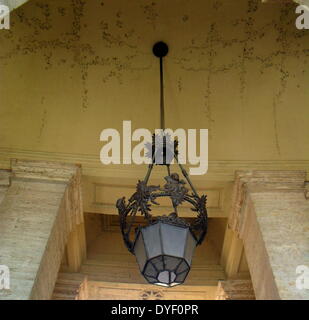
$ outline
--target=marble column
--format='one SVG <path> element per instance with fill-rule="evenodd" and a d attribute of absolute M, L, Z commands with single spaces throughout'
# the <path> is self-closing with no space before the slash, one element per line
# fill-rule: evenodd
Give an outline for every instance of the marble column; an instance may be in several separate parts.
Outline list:
<path fill-rule="evenodd" d="M 232 198 L 232 208 L 229 219 L 229 228 L 234 231 L 243 242 L 255 294 L 257 299 L 309 299 L 309 290 L 299 290 L 296 286 L 296 268 L 300 265 L 309 266 L 309 203 L 305 184 L 306 178 L 306 172 L 298 171 L 236 171 L 235 183 Z"/>
<path fill-rule="evenodd" d="M 6 184 L 6 189 L 0 204 L 0 265 L 6 265 L 10 271 L 10 290 L 0 291 L 0 299 L 50 299 L 52 294 L 63 255 L 70 234 L 72 230 L 83 223 L 83 215 L 80 185 L 81 173 L 80 167 L 76 165 L 37 161 L 30 161 L 12 160 L 9 187 L 6 180 L 2 178 L 3 184 Z M 7 173 L 2 173 L 2 177 L 6 177 Z"/>

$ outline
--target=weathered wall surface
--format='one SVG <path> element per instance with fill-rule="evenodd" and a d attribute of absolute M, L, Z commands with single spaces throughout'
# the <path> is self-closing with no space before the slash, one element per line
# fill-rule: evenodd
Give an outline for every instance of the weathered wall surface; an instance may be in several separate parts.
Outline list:
<path fill-rule="evenodd" d="M 216 160 L 246 161 L 255 160 L 283 161 L 294 160 L 303 161 L 309 159 L 308 92 L 309 30 L 298 31 L 295 26 L 295 3 L 262 3 L 258 0 L 198 0 L 193 3 L 184 0 L 162 1 L 125 1 L 41 0 L 29 2 L 11 13 L 11 30 L 0 30 L 0 146 L 1 168 L 8 167 L 8 157 L 43 157 L 99 165 L 99 154 L 102 144 L 99 140 L 100 132 L 105 128 L 113 127 L 121 129 L 123 120 L 132 120 L 134 128 L 145 127 L 151 129 L 159 126 L 159 111 L 158 62 L 151 53 L 152 44 L 158 40 L 165 40 L 171 48 L 166 62 L 166 108 L 167 125 L 173 128 L 208 128 L 210 132 L 209 156 L 211 161 Z"/>

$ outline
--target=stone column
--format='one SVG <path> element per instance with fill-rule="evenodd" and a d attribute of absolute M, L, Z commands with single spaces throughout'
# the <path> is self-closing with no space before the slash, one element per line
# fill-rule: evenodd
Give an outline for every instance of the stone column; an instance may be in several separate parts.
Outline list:
<path fill-rule="evenodd" d="M 71 231 L 83 222 L 83 215 L 80 185 L 81 171 L 79 166 L 75 165 L 36 161 L 30 161 L 12 160 L 11 167 L 11 182 L 0 205 L 0 265 L 7 265 L 10 270 L 10 290 L 0 295 L 0 299 L 50 299 L 53 291 L 63 254 Z"/>
<path fill-rule="evenodd" d="M 234 279 L 243 280 L 250 279 L 250 275 L 246 266 L 245 271 L 241 269 L 242 265 L 245 261 L 243 241 L 239 239 L 235 232 L 228 227 L 226 229 L 223 246 L 222 251 L 220 264 L 224 268 L 226 279 L 230 280 Z"/>
<path fill-rule="evenodd" d="M 305 265 L 309 267 L 309 202 L 307 198 L 305 185 L 306 173 L 301 171 L 242 171 L 236 172 L 236 176 L 232 200 L 232 208 L 229 220 L 229 226 L 243 241 L 254 290 L 257 299 L 309 299 L 309 290 L 300 290 L 296 288 L 296 269 L 298 265 Z"/>

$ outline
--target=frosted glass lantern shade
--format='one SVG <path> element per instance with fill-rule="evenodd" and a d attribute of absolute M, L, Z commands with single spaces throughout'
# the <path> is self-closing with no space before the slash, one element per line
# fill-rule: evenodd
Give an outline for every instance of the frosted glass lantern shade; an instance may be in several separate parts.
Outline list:
<path fill-rule="evenodd" d="M 189 227 L 170 224 L 159 221 L 160 222 L 141 228 L 137 235 L 133 250 L 135 255 L 141 272 L 148 283 L 169 287 L 183 283 L 189 273 L 192 259 L 196 245 L 196 241 L 191 232 Z"/>

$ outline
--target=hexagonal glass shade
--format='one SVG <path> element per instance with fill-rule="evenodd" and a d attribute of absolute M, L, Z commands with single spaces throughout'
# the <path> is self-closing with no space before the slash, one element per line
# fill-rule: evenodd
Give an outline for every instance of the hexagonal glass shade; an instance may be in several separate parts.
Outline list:
<path fill-rule="evenodd" d="M 137 235 L 134 247 L 134 252 L 141 272 L 145 278 L 149 283 L 169 287 L 177 285 L 184 282 L 189 271 L 192 259 L 196 245 L 196 241 L 191 232 L 189 227 L 170 224 L 159 221 L 157 223 L 141 228 Z"/>

